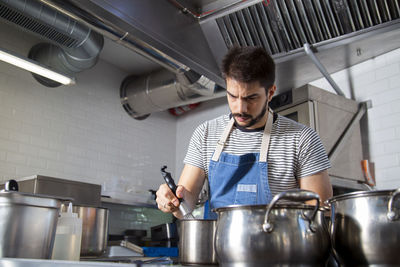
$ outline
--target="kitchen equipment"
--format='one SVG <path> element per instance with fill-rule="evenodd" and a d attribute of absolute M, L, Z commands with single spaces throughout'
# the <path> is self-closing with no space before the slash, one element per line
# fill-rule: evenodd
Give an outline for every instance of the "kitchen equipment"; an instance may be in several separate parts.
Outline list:
<path fill-rule="evenodd" d="M 0 191 L 0 257 L 43 259 L 48 259 L 51 257 L 54 241 L 58 215 L 61 203 L 60 200 L 50 196 L 39 195 L 10 191 Z"/>
<path fill-rule="evenodd" d="M 329 235 L 323 211 L 319 206 L 319 196 L 313 192 L 302 190 L 291 190 L 276 195 L 269 205 L 237 205 L 219 208 L 215 210 L 218 214 L 215 245 L 219 263 L 222 267 L 241 266 L 257 267 L 262 266 L 323 266 L 328 259 L 330 247 Z M 316 200 L 318 205 L 312 206 L 296 202 L 311 200 Z M 296 203 L 289 202 L 277 204 L 281 200 L 290 200 Z"/>
<path fill-rule="evenodd" d="M 340 262 L 346 266 L 369 266 L 373 265 L 388 266 L 400 266 L 400 260 L 398 253 L 400 249 L 400 222 L 399 218 L 400 212 L 400 202 L 398 199 L 400 195 L 400 188 L 396 190 L 390 190 L 359 192 L 354 192 L 337 196 L 327 200 L 331 207 L 331 227 L 330 231 L 332 243 L 335 254 Z"/>
<path fill-rule="evenodd" d="M 73 208 L 73 212 L 78 214 L 78 218 L 82 218 L 82 232 L 81 251 L 80 255 L 84 257 L 87 256 L 99 256 L 105 252 L 107 246 L 108 224 L 108 219 L 109 213 L 108 209 L 104 208 L 97 208 L 91 207 L 74 205 Z M 61 208 L 62 211 L 66 211 L 68 206 L 62 205 Z"/>
<path fill-rule="evenodd" d="M 179 262 L 184 265 L 189 265 L 202 264 L 211 265 L 218 264 L 217 257 L 214 244 L 215 244 L 215 235 L 217 220 L 184 219 L 186 220 L 178 220 L 178 226 L 179 240 L 178 244 L 179 256 Z"/>
<path fill-rule="evenodd" d="M 72 212 L 72 202 L 70 202 L 68 207 L 67 212 L 60 212 L 57 224 L 56 233 L 52 255 L 52 259 L 61 260 L 79 261 L 80 257 L 81 244 L 82 230 L 82 219 L 78 218 L 78 214 Z"/>
<path fill-rule="evenodd" d="M 151 237 L 152 241 L 160 241 L 177 240 L 178 238 L 177 227 L 175 223 L 167 223 L 163 224 L 151 227 Z"/>
<path fill-rule="evenodd" d="M 361 134 L 361 126 L 360 122 L 354 119 L 359 110 L 360 105 L 355 101 L 332 93 L 317 87 L 308 84 L 277 95 L 272 98 L 270 105 L 274 112 L 308 126 L 317 132 L 328 154 L 332 167 L 328 170 L 331 183 L 334 187 L 350 188 L 356 190 L 366 190 L 365 181 L 360 164 L 363 159 L 363 148 Z M 353 128 L 349 127 L 351 122 L 354 122 Z M 348 135 L 344 135 L 347 131 Z"/>
<path fill-rule="evenodd" d="M 69 180 L 62 179 L 51 177 L 39 175 L 32 176 L 15 179 L 18 183 L 20 192 L 40 194 L 56 196 L 66 198 L 73 198 L 73 204 L 76 205 L 88 206 L 97 207 L 101 206 L 101 185 L 87 183 Z"/>
<path fill-rule="evenodd" d="M 168 166 L 163 166 L 161 169 L 162 176 L 169 187 L 176 197 L 176 191 L 177 187 L 170 173 L 165 171 L 167 167 Z M 185 219 L 195 219 L 190 210 L 190 209 L 187 204 L 183 199 L 178 198 L 180 202 L 179 209 Z"/>

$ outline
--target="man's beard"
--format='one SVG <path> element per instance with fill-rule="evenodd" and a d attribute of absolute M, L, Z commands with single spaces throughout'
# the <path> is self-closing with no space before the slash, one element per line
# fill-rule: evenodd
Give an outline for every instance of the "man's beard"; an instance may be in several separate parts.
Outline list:
<path fill-rule="evenodd" d="M 240 125 L 236 119 L 236 117 L 251 118 L 251 120 L 245 125 L 240 127 L 243 127 L 248 128 L 254 125 L 261 120 L 264 116 L 267 110 L 268 105 L 268 101 L 266 101 L 262 110 L 260 113 L 260 114 L 253 118 L 250 114 L 244 113 L 232 113 L 232 115 L 235 119 L 236 124 L 239 125 Z"/>

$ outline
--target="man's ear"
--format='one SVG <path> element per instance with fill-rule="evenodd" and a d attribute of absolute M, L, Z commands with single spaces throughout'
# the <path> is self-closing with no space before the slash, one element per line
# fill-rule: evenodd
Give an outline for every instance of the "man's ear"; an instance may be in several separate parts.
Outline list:
<path fill-rule="evenodd" d="M 268 101 L 272 101 L 271 100 L 276 90 L 276 86 L 274 85 L 273 85 L 269 88 L 268 93 Z"/>

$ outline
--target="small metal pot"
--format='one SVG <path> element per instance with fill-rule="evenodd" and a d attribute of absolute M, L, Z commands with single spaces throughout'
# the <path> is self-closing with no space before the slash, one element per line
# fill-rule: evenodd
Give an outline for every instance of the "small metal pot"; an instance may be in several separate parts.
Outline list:
<path fill-rule="evenodd" d="M 282 192 L 275 196 L 269 205 L 230 206 L 216 209 L 218 217 L 215 246 L 218 257 L 219 265 L 226 267 L 244 267 L 279 266 L 324 266 L 329 256 L 330 246 L 329 235 L 324 216 L 323 210 L 319 209 L 319 196 L 313 192 L 301 190 Z M 296 201 L 317 200 L 317 206 L 312 206 L 299 203 L 275 204 L 282 199 Z"/>
<path fill-rule="evenodd" d="M 346 266 L 368 266 L 372 265 L 387 266 L 400 266 L 400 258 L 398 255 L 400 248 L 400 201 L 397 201 L 400 195 L 400 188 L 395 190 L 356 192 L 340 195 L 329 199 L 328 202 L 331 206 L 331 227 L 330 231 L 333 248 L 338 261 Z"/>
<path fill-rule="evenodd" d="M 84 257 L 87 256 L 98 256 L 102 255 L 105 251 L 107 247 L 108 225 L 108 217 L 109 213 L 108 209 L 104 208 L 97 208 L 91 207 L 74 205 L 73 208 L 73 212 L 78 214 L 78 217 L 82 219 L 82 232 L 81 251 L 80 255 Z M 67 211 L 67 205 L 63 204 L 61 208 L 63 212 Z"/>
<path fill-rule="evenodd" d="M 178 228 L 179 240 L 178 244 L 179 254 L 179 262 L 184 265 L 201 264 L 207 265 L 211 265 L 218 264 L 214 246 L 215 240 L 216 220 L 185 219 L 178 221 Z"/>
<path fill-rule="evenodd" d="M 48 196 L 8 191 L 4 191 L 0 193 L 0 258 L 6 257 L 17 258 L 50 259 L 52 254 L 58 217 L 61 201 L 55 198 Z"/>

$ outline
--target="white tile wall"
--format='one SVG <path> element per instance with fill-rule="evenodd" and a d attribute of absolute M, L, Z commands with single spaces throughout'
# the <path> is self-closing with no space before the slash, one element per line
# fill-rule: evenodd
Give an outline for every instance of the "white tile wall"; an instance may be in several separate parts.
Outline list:
<path fill-rule="evenodd" d="M 373 108 L 368 111 L 368 115 L 371 161 L 375 162 L 377 185 L 378 189 L 388 189 L 400 187 L 400 72 L 400 48 L 386 54 L 364 62 L 339 72 L 332 74 L 333 78 L 343 91 L 348 98 L 352 97 L 352 91 L 357 101 L 361 101 L 372 100 Z M 200 108 L 180 117 L 177 123 L 177 142 L 176 169 L 178 173 L 183 167 L 183 161 L 192 131 L 203 121 L 220 115 L 228 110 L 227 103 L 223 100 L 216 101 L 207 103 Z M 310 83 L 334 93 L 334 91 L 326 80 L 323 78 Z"/>
<path fill-rule="evenodd" d="M 157 189 L 163 180 L 159 168 L 166 163 L 173 171 L 175 163 L 176 118 L 165 112 L 153 114 L 145 120 L 139 122 L 128 116 L 121 106 L 119 98 L 119 84 L 127 74 L 104 62 L 100 61 L 94 68 L 77 75 L 77 85 L 48 88 L 37 83 L 30 74 L 4 63 L 0 63 L 0 180 L 27 176 L 38 174 L 105 185 L 107 190 L 113 190 L 115 185 L 127 189 L 134 187 L 141 189 Z"/>

